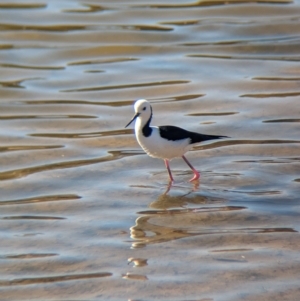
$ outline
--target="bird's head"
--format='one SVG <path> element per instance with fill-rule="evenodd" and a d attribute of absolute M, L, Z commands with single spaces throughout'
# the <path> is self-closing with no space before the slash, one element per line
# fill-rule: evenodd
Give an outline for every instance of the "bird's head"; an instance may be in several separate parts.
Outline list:
<path fill-rule="evenodd" d="M 128 124 L 125 127 L 129 126 L 135 119 L 139 117 L 143 125 L 144 124 L 151 118 L 152 114 L 152 108 L 150 104 L 147 100 L 143 99 L 139 99 L 141 100 L 137 100 L 134 105 L 135 114 Z"/>

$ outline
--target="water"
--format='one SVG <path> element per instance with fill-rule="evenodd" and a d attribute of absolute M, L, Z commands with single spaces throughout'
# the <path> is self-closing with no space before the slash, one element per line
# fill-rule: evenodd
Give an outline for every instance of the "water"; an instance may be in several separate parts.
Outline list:
<path fill-rule="evenodd" d="M 282 1 L 256 2 L 238 1 L 157 1 L 63 1 L 9 1 L 0 3 L 0 190 L 0 231 L 0 300 L 200 300 L 204 301 L 235 300 L 298 300 L 300 296 L 299 274 L 300 264 L 299 232 L 300 154 L 299 120 L 300 80 L 300 1 Z M 203 133 L 230 136 L 227 140 L 209 142 L 198 146 L 186 156 L 201 173 L 200 183 L 190 184 L 191 172 L 182 160 L 175 160 L 170 163 L 176 182 L 168 192 L 168 176 L 162 161 L 147 157 L 136 143 L 132 129 L 123 129 L 133 115 L 133 101 L 143 97 L 151 101 L 154 111 L 153 124 L 172 124 Z"/>

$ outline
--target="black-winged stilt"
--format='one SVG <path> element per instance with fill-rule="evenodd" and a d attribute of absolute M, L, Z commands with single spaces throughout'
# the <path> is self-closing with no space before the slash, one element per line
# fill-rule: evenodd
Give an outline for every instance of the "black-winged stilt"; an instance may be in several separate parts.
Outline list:
<path fill-rule="evenodd" d="M 165 163 L 171 182 L 175 181 L 174 180 L 170 169 L 169 160 L 178 157 L 182 157 L 183 159 L 192 170 L 194 173 L 194 177 L 189 181 L 199 180 L 200 174 L 189 162 L 184 155 L 188 151 L 192 148 L 194 144 L 208 140 L 224 138 L 229 138 L 225 136 L 207 135 L 188 131 L 179 127 L 167 125 L 163 126 L 149 126 L 152 118 L 152 108 L 149 102 L 145 99 L 141 99 L 136 101 L 134 106 L 135 114 L 128 124 L 125 127 L 129 126 L 135 119 L 135 134 L 138 142 L 145 152 L 151 157 L 163 159 Z"/>

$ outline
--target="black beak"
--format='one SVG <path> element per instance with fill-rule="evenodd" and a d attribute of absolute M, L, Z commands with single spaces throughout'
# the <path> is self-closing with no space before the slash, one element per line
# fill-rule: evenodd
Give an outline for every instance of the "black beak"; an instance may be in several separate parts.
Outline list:
<path fill-rule="evenodd" d="M 130 121 L 125 127 L 125 128 L 129 126 L 140 114 L 141 113 L 136 113 Z"/>

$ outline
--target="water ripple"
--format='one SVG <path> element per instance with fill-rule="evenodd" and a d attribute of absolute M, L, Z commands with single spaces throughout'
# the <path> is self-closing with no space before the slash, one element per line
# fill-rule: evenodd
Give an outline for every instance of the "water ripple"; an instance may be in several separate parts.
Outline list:
<path fill-rule="evenodd" d="M 84 279 L 99 278 L 112 276 L 112 273 L 104 272 L 100 273 L 90 273 L 82 274 L 64 275 L 56 276 L 29 278 L 17 278 L 10 280 L 0 280 L 0 286 L 6 286 L 25 285 L 39 284 L 57 282 L 68 281 Z"/>
<path fill-rule="evenodd" d="M 21 178 L 27 176 L 31 174 L 47 171 L 53 170 L 60 169 L 72 168 L 82 166 L 116 160 L 126 157 L 140 154 L 136 152 L 124 151 L 109 151 L 110 155 L 103 157 L 91 159 L 87 159 L 68 161 L 64 161 L 55 163 L 40 165 L 32 167 L 18 169 L 0 172 L 0 181 L 15 179 Z"/>
<path fill-rule="evenodd" d="M 97 116 L 89 115 L 46 115 L 40 114 L 38 115 L 5 115 L 0 116 L 0 120 L 5 120 L 24 119 L 90 119 L 97 118 Z"/>
<path fill-rule="evenodd" d="M 272 190 L 256 191 L 258 190 L 254 191 L 247 191 L 231 190 L 226 190 L 228 191 L 236 193 L 239 193 L 244 194 L 257 196 L 272 195 L 278 195 L 283 193 L 280 191 L 275 190 L 271 191 Z"/>
<path fill-rule="evenodd" d="M 39 3 L 24 3 L 18 2 L 20 3 L 1 3 L 0 5 L 0 9 L 37 9 L 46 8 L 47 6 L 47 4 Z"/>
<path fill-rule="evenodd" d="M 259 56 L 255 55 L 251 56 L 241 55 L 226 55 L 202 54 L 188 54 L 190 55 L 186 55 L 186 57 L 195 58 L 203 58 L 222 59 L 243 60 L 247 61 L 248 60 L 255 60 L 274 61 L 292 61 L 296 62 L 300 61 L 300 56 L 296 55 L 297 56 L 279 56 L 281 55 L 275 56 L 268 55 L 264 56 Z"/>
<path fill-rule="evenodd" d="M 141 83 L 131 84 L 121 85 L 105 86 L 97 87 L 83 88 L 66 90 L 60 91 L 63 92 L 85 92 L 94 91 L 113 90 L 124 89 L 135 88 L 148 87 L 155 86 L 172 85 L 185 84 L 189 83 L 189 81 L 183 80 L 175 80 L 171 81 L 161 81 L 157 82 Z"/>
<path fill-rule="evenodd" d="M 209 251 L 213 253 L 226 252 L 244 252 L 253 251 L 253 249 L 249 248 L 238 248 L 236 249 L 227 249 L 213 250 Z"/>
<path fill-rule="evenodd" d="M 230 211 L 247 209 L 247 207 L 241 206 L 224 206 L 216 207 L 218 206 L 214 207 L 208 207 L 190 208 L 178 209 L 158 210 L 149 210 L 141 211 L 137 212 L 137 214 L 146 215 L 167 215 L 171 213 L 174 214 L 192 213 L 190 212 L 198 213 L 217 212 L 226 211 Z"/>
<path fill-rule="evenodd" d="M 227 146 L 236 145 L 243 145 L 248 144 L 252 145 L 259 144 L 257 145 L 272 144 L 300 144 L 300 140 L 283 140 L 277 139 L 279 140 L 229 140 L 219 141 L 204 145 L 201 145 L 194 147 L 194 150 L 203 150 L 210 149 Z"/>
<path fill-rule="evenodd" d="M 126 274 L 122 274 L 122 278 L 124 279 L 135 280 L 141 280 L 143 281 L 148 280 L 147 276 L 139 274 L 127 273 Z"/>
<path fill-rule="evenodd" d="M 38 100 L 34 101 L 23 101 L 27 104 L 32 105 L 42 105 L 55 104 L 60 105 L 58 104 L 78 105 L 95 105 L 106 106 L 119 107 L 132 105 L 133 101 L 131 100 L 122 101 L 118 101 L 110 102 L 112 101 L 106 102 L 90 101 L 84 100 Z"/>
<path fill-rule="evenodd" d="M 160 22 L 160 24 L 167 25 L 184 26 L 186 26 L 195 25 L 199 23 L 199 20 L 184 20 L 180 21 L 172 21 Z"/>
<path fill-rule="evenodd" d="M 65 69 L 65 67 L 59 66 L 40 66 L 42 65 L 36 66 L 14 64 L 0 63 L 0 67 L 9 68 L 25 69 L 40 70 L 61 70 Z"/>
<path fill-rule="evenodd" d="M 210 112 L 208 113 L 194 113 L 186 114 L 186 116 L 225 116 L 239 114 L 239 112 Z"/>
<path fill-rule="evenodd" d="M 14 46 L 11 44 L 0 44 L 0 50 L 12 49 Z"/>
<path fill-rule="evenodd" d="M 100 102 L 96 101 L 78 100 L 67 100 L 61 99 L 63 100 L 44 100 L 24 101 L 24 103 L 31 105 L 43 105 L 54 104 L 87 105 L 91 105 L 110 106 L 114 107 L 131 106 L 134 102 L 133 100 L 115 101 Z M 183 94 L 185 95 L 181 95 L 155 98 L 149 98 L 149 100 L 153 103 L 180 101 L 191 100 L 206 96 L 204 95 L 206 94 Z"/>
<path fill-rule="evenodd" d="M 105 131 L 97 132 L 77 133 L 39 133 L 29 134 L 29 136 L 38 137 L 58 138 L 62 138 L 77 139 L 97 137 L 108 136 L 123 135 L 132 134 L 134 130 L 130 129 L 120 129 L 122 130 L 117 130 Z"/>
<path fill-rule="evenodd" d="M 281 93 L 277 92 L 278 93 L 264 93 L 246 94 L 240 95 L 240 97 L 257 98 L 271 98 L 275 97 L 280 98 L 291 97 L 295 97 L 300 95 L 300 92 L 285 92 Z"/>
<path fill-rule="evenodd" d="M 258 3 L 267 3 L 265 2 L 272 4 L 288 4 L 294 2 L 291 0 L 253 0 L 255 1 L 249 0 L 231 0 L 227 1 L 221 0 L 199 0 L 199 1 L 187 3 L 177 4 L 150 4 L 146 6 L 149 7 L 153 9 L 178 9 L 203 6 L 215 6 L 233 4 Z M 137 7 L 143 7 L 145 6 L 139 5 L 134 6 Z"/>
<path fill-rule="evenodd" d="M 229 40 L 222 40 L 202 42 L 195 42 L 179 44 L 181 46 L 194 47 L 201 46 L 228 46 L 233 45 L 240 46 L 257 46 L 258 43 L 261 43 L 265 45 L 266 43 L 271 42 L 275 43 L 282 42 L 287 42 L 289 41 L 294 42 L 298 40 L 298 36 L 296 35 L 292 35 L 294 36 L 284 36 L 257 38 L 259 37 L 245 39 Z M 219 23 L 239 25 L 242 25 L 246 23 L 242 21 L 237 21 L 235 22 L 230 20 L 230 19 L 228 20 L 219 20 Z M 256 25 L 260 21 L 256 20 L 254 21 L 249 21 L 245 22 L 248 24 L 251 23 L 255 23 Z M 200 23 L 207 24 L 205 23 L 209 24 L 213 21 L 215 24 L 215 20 L 212 21 L 210 20 L 206 21 L 204 21 Z M 258 79 L 259 81 L 260 77 L 255 77 L 252 79 Z M 225 47 L 221 48 L 225 50 Z M 260 78 L 263 80 L 263 77 Z"/>
<path fill-rule="evenodd" d="M 233 227 L 225 228 L 206 227 L 201 227 L 201 230 L 196 229 L 194 225 L 191 224 L 191 220 L 189 218 L 189 227 L 185 225 L 183 228 L 169 226 L 168 220 L 165 221 L 166 225 L 163 225 L 163 220 L 161 221 L 162 225 L 161 225 L 151 221 L 155 216 L 147 214 L 136 218 L 136 224 L 130 228 L 131 232 L 131 238 L 135 240 L 132 245 L 133 248 L 139 248 L 144 247 L 149 244 L 153 244 L 171 241 L 194 236 L 205 236 L 220 235 L 225 236 L 229 235 L 250 234 L 284 233 L 298 233 L 298 231 L 292 228 L 286 227 L 249 227 L 247 228 L 243 227 L 231 228 Z M 174 215 L 163 213 L 166 214 L 164 218 L 175 217 Z M 183 220 L 184 216 L 180 215 Z M 169 212 L 169 209 L 164 211 Z M 193 212 L 192 214 L 196 217 Z"/>
<path fill-rule="evenodd" d="M 112 58 L 110 59 L 89 60 L 83 61 L 72 62 L 68 63 L 68 66 L 79 65 L 86 65 L 103 64 L 107 64 L 123 62 L 133 61 L 137 61 L 140 59 L 136 58 Z M 99 71 L 98 69 L 97 71 Z"/>
<path fill-rule="evenodd" d="M 12 145 L 8 146 L 1 146 L 0 148 L 0 152 L 4 152 L 19 151 L 39 150 L 50 149 L 64 148 L 66 146 L 62 145 Z"/>
<path fill-rule="evenodd" d="M 54 253 L 25 253 L 25 254 L 7 255 L 0 256 L 0 258 L 7 259 L 28 259 L 43 258 L 48 257 L 57 256 L 60 254 Z"/>
<path fill-rule="evenodd" d="M 170 27 L 155 25 L 122 25 L 122 28 L 125 29 L 135 30 L 142 31 L 172 31 L 173 29 L 174 28 Z"/>
<path fill-rule="evenodd" d="M 86 28 L 85 26 L 81 25 L 27 25 L 21 24 L 23 25 L 10 24 L 6 24 L 0 23 L 0 31 L 5 31 L 3 30 L 10 31 L 12 30 L 17 31 L 31 30 L 38 31 L 44 31 L 57 32 L 72 31 L 85 30 Z"/>
<path fill-rule="evenodd" d="M 21 215 L 19 216 L 6 216 L 1 218 L 1 219 L 6 220 L 63 220 L 67 218 L 62 217 L 47 216 L 43 216 L 27 215 Z"/>
<path fill-rule="evenodd" d="M 89 115 L 46 115 L 40 114 L 38 115 L 10 115 L 0 116 L 0 120 L 4 120 L 23 119 L 89 119 L 98 118 L 97 116 Z"/>
<path fill-rule="evenodd" d="M 63 194 L 61 195 L 53 195 L 39 196 L 27 198 L 18 199 L 14 200 L 10 200 L 0 201 L 0 206 L 11 205 L 21 205 L 37 203 L 51 202 L 62 201 L 77 200 L 82 198 L 78 195 L 74 194 Z"/>
<path fill-rule="evenodd" d="M 205 96 L 205 94 L 188 94 L 184 95 L 172 96 L 161 98 L 160 97 L 158 102 L 162 102 L 177 101 L 183 101 L 196 99 Z M 152 102 L 155 103 L 155 101 Z"/>
<path fill-rule="evenodd" d="M 65 13 L 92 13 L 99 12 L 104 10 L 104 7 L 99 5 L 93 4 L 86 4 L 82 3 L 81 5 L 85 8 L 71 9 L 67 9 L 61 10 Z"/>
<path fill-rule="evenodd" d="M 249 160 L 238 160 L 233 162 L 240 163 L 251 163 L 268 164 L 274 164 L 272 163 L 279 164 L 284 164 L 293 163 L 298 160 L 300 159 L 298 158 L 277 158 L 273 159 L 267 159 Z"/>
<path fill-rule="evenodd" d="M 42 78 L 25 78 L 27 79 L 23 79 L 11 81 L 0 81 L 0 86 L 4 87 L 5 88 L 25 88 L 25 86 L 21 84 L 26 81 L 35 80 L 44 79 Z"/>
<path fill-rule="evenodd" d="M 267 81 L 300 81 L 300 77 L 253 77 L 252 80 Z"/>
<path fill-rule="evenodd" d="M 293 119 L 292 118 L 290 119 L 282 119 L 266 120 L 262 122 L 267 123 L 291 123 L 298 122 L 296 123 L 300 122 L 300 119 L 295 119 L 297 118 Z"/>

